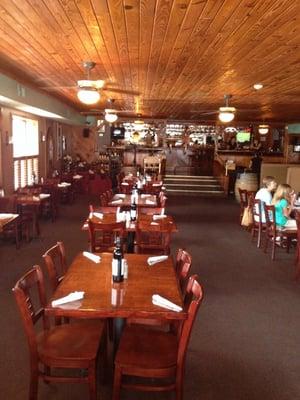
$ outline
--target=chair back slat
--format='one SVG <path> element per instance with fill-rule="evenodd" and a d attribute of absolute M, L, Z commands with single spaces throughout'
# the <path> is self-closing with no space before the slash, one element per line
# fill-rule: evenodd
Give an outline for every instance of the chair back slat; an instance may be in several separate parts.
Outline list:
<path fill-rule="evenodd" d="M 43 256 L 47 269 L 49 275 L 51 287 L 53 291 L 56 289 L 61 280 L 62 280 L 67 269 L 66 257 L 65 252 L 65 248 L 63 242 L 58 242 L 53 246 L 47 250 Z"/>
<path fill-rule="evenodd" d="M 183 368 L 184 363 L 187 349 L 191 334 L 193 325 L 195 321 L 198 310 L 203 299 L 203 291 L 201 286 L 197 275 L 192 275 L 189 279 L 187 285 L 185 293 L 184 303 L 184 307 L 187 313 L 187 319 L 183 321 L 178 331 L 179 340 L 177 360 L 177 365 L 179 370 Z"/>

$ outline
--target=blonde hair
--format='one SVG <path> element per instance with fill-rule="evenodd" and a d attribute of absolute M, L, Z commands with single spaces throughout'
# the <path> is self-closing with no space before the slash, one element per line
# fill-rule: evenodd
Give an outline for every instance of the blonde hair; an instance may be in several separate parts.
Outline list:
<path fill-rule="evenodd" d="M 286 199 L 290 204 L 290 195 L 292 191 L 292 189 L 290 185 L 286 184 L 279 184 L 274 195 L 272 200 L 272 204 L 275 204 L 282 199 Z"/>

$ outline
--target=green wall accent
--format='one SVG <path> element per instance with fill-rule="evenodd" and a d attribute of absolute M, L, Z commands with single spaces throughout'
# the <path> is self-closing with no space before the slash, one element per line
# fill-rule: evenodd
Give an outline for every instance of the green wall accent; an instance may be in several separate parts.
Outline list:
<path fill-rule="evenodd" d="M 53 97 L 45 93 L 44 94 L 18 82 L 0 73 L 0 95 L 12 100 L 14 102 L 18 102 L 21 105 L 27 105 L 39 108 L 58 115 L 64 119 L 55 119 L 58 121 L 74 125 L 85 125 L 85 117 L 80 114 L 79 112 Z M 13 103 L 11 105 L 3 103 L 3 105 L 14 108 Z M 1 105 L 1 98 L 0 103 Z"/>

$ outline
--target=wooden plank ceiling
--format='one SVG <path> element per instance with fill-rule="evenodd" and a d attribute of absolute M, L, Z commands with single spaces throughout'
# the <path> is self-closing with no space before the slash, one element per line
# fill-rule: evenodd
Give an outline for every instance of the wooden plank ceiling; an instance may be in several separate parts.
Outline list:
<path fill-rule="evenodd" d="M 237 107 L 237 120 L 258 121 L 278 121 L 291 122 L 300 120 L 300 0 L 0 0 L 0 71 L 51 94 L 82 111 L 92 109 L 82 105 L 76 97 L 76 81 L 85 78 L 82 62 L 88 60 L 96 61 L 96 66 L 91 72 L 91 79 L 105 79 L 107 87 L 124 90 L 125 94 L 106 90 L 96 108 L 102 109 L 108 106 L 107 99 L 114 98 L 116 108 L 154 117 L 177 119 L 217 119 L 217 114 L 206 115 L 205 112 L 214 111 L 224 104 L 223 94 L 233 94 L 231 105 Z M 255 91 L 252 84 L 262 82 L 265 87 L 260 91 Z"/>

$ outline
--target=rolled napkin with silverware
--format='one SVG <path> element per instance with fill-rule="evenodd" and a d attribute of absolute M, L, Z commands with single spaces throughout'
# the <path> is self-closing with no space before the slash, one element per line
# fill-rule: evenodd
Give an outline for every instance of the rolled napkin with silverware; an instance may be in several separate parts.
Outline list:
<path fill-rule="evenodd" d="M 52 301 L 51 305 L 54 307 L 67 303 L 79 300 L 84 298 L 84 291 L 74 291 L 76 292 L 71 292 L 70 294 L 66 296 Z"/>
<path fill-rule="evenodd" d="M 151 266 L 157 263 L 167 260 L 168 256 L 166 255 L 162 255 L 160 256 L 156 256 L 148 257 L 147 262 L 149 266 Z"/>
<path fill-rule="evenodd" d="M 96 263 L 100 263 L 101 259 L 101 257 L 92 253 L 85 251 L 84 250 L 83 254 L 85 257 Z"/>
<path fill-rule="evenodd" d="M 151 197 L 151 194 L 141 194 L 141 198 L 146 198 Z"/>
<path fill-rule="evenodd" d="M 152 303 L 158 306 L 174 311 L 178 312 L 182 311 L 182 307 L 181 307 L 177 305 L 165 298 L 157 294 L 153 294 L 155 295 L 152 295 Z"/>

